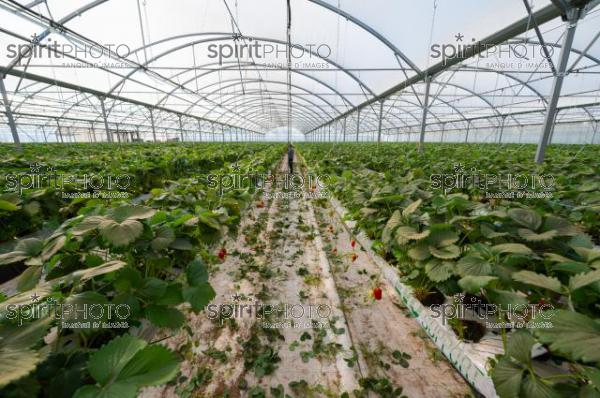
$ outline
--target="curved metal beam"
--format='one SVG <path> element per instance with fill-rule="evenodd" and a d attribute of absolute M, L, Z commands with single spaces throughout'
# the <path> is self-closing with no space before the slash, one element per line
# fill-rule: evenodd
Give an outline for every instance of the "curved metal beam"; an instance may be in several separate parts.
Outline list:
<path fill-rule="evenodd" d="M 140 66 L 142 67 L 135 68 L 127 74 L 125 78 L 114 85 L 107 93 L 111 93 L 122 84 L 126 82 L 129 77 L 140 70 L 147 68 L 149 64 L 169 54 L 194 45 L 209 42 L 232 40 L 231 33 L 223 32 L 211 32 L 207 33 L 194 33 L 174 36 L 149 43 L 131 52 L 134 53 L 149 47 L 154 46 L 169 41 L 184 38 L 197 36 L 218 35 L 209 39 L 196 40 L 173 47 L 153 57 Z M 312 55 L 321 59 L 334 66 L 339 70 L 343 72 L 356 82 L 360 86 L 365 88 L 373 97 L 377 95 L 355 75 L 339 64 L 331 60 L 322 57 L 317 53 L 298 45 L 294 44 L 295 47 L 301 48 Z M 282 40 L 255 36 L 243 36 L 246 38 L 250 38 L 256 41 L 261 41 L 280 44 L 287 45 L 287 42 Z"/>
<path fill-rule="evenodd" d="M 245 109 L 249 105 L 256 103 L 258 101 L 260 101 L 264 108 L 270 106 L 265 104 L 261 98 L 252 98 L 250 99 L 243 99 L 243 102 L 235 105 L 236 109 Z M 323 119 L 327 121 L 326 116 L 330 116 L 327 114 L 324 116 L 310 107 L 309 105 L 303 104 L 298 103 L 294 101 L 291 101 L 295 104 L 300 107 L 300 109 L 306 110 L 312 114 L 316 115 L 317 120 Z M 271 101 L 275 101 L 288 103 L 288 100 L 283 98 L 272 98 Z M 230 119 L 227 119 L 228 123 Z"/>
<path fill-rule="evenodd" d="M 390 49 L 398 56 L 404 60 L 413 70 L 419 74 L 423 72 L 403 53 L 397 47 L 381 34 L 371 27 L 357 18 L 346 12 L 322 0 L 307 0 L 313 3 L 325 8 L 345 18 L 369 33 L 375 37 Z"/>

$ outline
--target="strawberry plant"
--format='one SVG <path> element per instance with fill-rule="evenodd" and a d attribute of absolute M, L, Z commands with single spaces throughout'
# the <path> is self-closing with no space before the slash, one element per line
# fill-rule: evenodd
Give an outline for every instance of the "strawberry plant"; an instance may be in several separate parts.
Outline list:
<path fill-rule="evenodd" d="M 551 149 L 553 161 L 540 165 L 531 163 L 533 147 L 506 145 L 499 152 L 495 146 L 447 145 L 429 146 L 424 155 L 417 156 L 412 146 L 401 144 L 378 146 L 368 144 L 357 152 L 353 143 L 334 146 L 305 144 L 300 149 L 315 173 L 330 174 L 330 190 L 341 200 L 361 229 L 375 241 L 373 249 L 395 265 L 404 282 L 413 287 L 414 295 L 426 305 L 445 302 L 447 296 L 466 294 L 502 308 L 542 303 L 555 310 L 541 314 L 556 321 L 552 328 L 534 328 L 516 331 L 502 330 L 505 353 L 493 365 L 493 379 L 500 397 L 524 396 L 571 396 L 600 393 L 600 387 L 595 381 L 597 359 L 588 354 L 596 341 L 600 294 L 600 236 L 598 227 L 600 170 L 593 159 L 598 157 L 598 148 L 586 148 L 578 162 L 571 162 L 575 150 L 567 146 L 556 146 Z M 461 163 L 464 170 L 478 169 L 489 175 L 552 175 L 555 183 L 550 196 L 519 197 L 504 199 L 488 198 L 489 194 L 477 184 L 457 185 L 457 174 L 446 170 Z M 483 326 L 467 319 L 455 318 L 449 322 L 459 338 L 476 342 L 487 332 Z M 543 345 L 550 361 L 563 361 L 567 370 L 563 376 L 555 366 L 551 374 L 540 375 L 536 367 L 542 363 L 529 356 L 532 344 Z M 438 181 L 449 181 L 452 189 L 442 189 Z M 525 321 L 542 323 L 546 318 L 532 319 L 530 315 Z"/>
<path fill-rule="evenodd" d="M 18 240 L 0 255 L 0 272 L 10 266 L 9 280 L 14 290 L 4 296 L 0 316 L 0 355 L 6 367 L 0 378 L 0 392 L 12 391 L 11 396 L 31 396 L 31 391 L 40 396 L 72 395 L 77 397 L 136 396 L 141 388 L 166 383 L 176 376 L 180 359 L 177 354 L 160 345 L 153 344 L 129 334 L 130 328 L 178 329 L 184 325 L 189 312 L 200 312 L 216 295 L 209 281 L 209 265 L 213 248 L 229 235 L 235 235 L 242 211 L 248 207 L 256 191 L 253 187 L 233 190 L 220 194 L 209 188 L 208 182 L 198 177 L 207 172 L 229 172 L 229 161 L 239 160 L 240 154 L 234 151 L 206 156 L 179 157 L 174 149 L 166 148 L 164 170 L 152 169 L 156 178 L 147 179 L 138 189 L 150 189 L 149 193 L 134 204 L 124 200 L 87 200 L 60 204 L 71 208 L 59 217 L 50 232 Z M 254 159 L 239 161 L 267 171 L 281 154 L 277 147 L 256 155 L 264 146 L 243 147 L 241 153 Z M 90 322 L 85 311 L 60 312 L 55 317 L 47 308 L 82 305 L 126 308 L 124 317 L 108 311 Z M 46 307 L 33 320 L 14 308 L 38 306 Z M 22 203 L 12 204 L 7 200 L 1 204 L 0 215 L 14 213 Z M 150 157 L 161 150 L 141 147 L 128 147 L 127 154 L 139 152 Z M 89 169 L 97 168 L 98 164 L 93 162 L 82 167 Z M 28 153 L 38 161 L 41 156 Z M 4 224 L 13 219 L 2 218 Z M 74 162 L 84 160 L 75 156 Z"/>

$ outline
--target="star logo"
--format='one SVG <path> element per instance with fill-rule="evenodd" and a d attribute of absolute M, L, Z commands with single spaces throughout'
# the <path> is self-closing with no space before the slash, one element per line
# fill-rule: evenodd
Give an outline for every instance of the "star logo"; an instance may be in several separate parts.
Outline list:
<path fill-rule="evenodd" d="M 464 172 L 464 166 L 460 163 L 456 163 L 458 164 L 454 164 L 453 169 L 456 174 Z"/>
<path fill-rule="evenodd" d="M 241 295 L 236 292 L 237 293 L 235 293 L 231 296 L 233 300 L 233 301 L 237 302 L 241 301 L 242 297 Z"/>
<path fill-rule="evenodd" d="M 31 34 L 31 43 L 35 45 L 39 44 L 40 43 L 40 39 L 35 32 L 32 36 Z"/>
<path fill-rule="evenodd" d="M 455 35 L 455 38 L 457 42 L 462 42 L 464 38 L 464 34 L 463 36 L 459 31 L 459 33 Z"/>
<path fill-rule="evenodd" d="M 237 172 L 241 171 L 240 170 L 240 166 L 236 163 L 238 162 L 234 163 L 232 166 L 232 169 Z"/>
<path fill-rule="evenodd" d="M 32 302 L 37 302 L 40 297 L 35 291 L 30 297 Z"/>
<path fill-rule="evenodd" d="M 42 166 L 42 165 L 36 162 L 37 163 L 30 164 L 30 169 L 32 173 L 37 174 L 41 170 Z"/>
<path fill-rule="evenodd" d="M 238 41 L 242 39 L 243 39 L 243 35 L 240 33 L 234 33 L 232 36 L 233 41 Z"/>

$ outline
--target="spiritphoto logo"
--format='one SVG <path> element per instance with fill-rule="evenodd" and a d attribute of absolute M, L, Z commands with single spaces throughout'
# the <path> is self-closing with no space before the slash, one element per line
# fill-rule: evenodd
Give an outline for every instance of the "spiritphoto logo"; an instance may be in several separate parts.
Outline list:
<path fill-rule="evenodd" d="M 297 303 L 293 304 L 285 303 L 271 304 L 273 303 L 264 303 L 239 294 L 234 294 L 232 297 L 232 303 L 220 304 L 210 304 L 205 307 L 205 312 L 208 318 L 212 320 L 219 321 L 221 325 L 229 319 L 242 319 L 244 318 L 260 320 L 262 328 L 298 328 L 300 329 L 318 327 L 326 327 L 330 322 L 332 310 L 330 306 L 326 304 L 308 305 Z"/>
<path fill-rule="evenodd" d="M 24 304 L 11 304 L 5 305 L 2 312 L 3 318 L 20 326 L 31 321 L 49 317 L 60 321 L 61 328 L 78 329 L 99 329 L 128 328 L 129 324 L 128 320 L 131 314 L 131 307 L 127 304 L 101 303 L 86 303 L 68 302 L 64 303 L 60 302 L 53 298 L 48 298 L 44 301 L 39 300 L 39 297 L 35 292 L 31 297 L 30 303 Z"/>
<path fill-rule="evenodd" d="M 331 55 L 332 51 L 330 46 L 326 44 L 308 43 L 301 45 L 297 44 L 293 44 L 289 47 L 285 44 L 259 40 L 251 37 L 246 37 L 239 34 L 232 35 L 233 40 L 233 44 L 229 43 L 219 44 L 212 43 L 207 46 L 208 58 L 213 59 L 217 59 L 221 66 L 225 60 L 253 60 L 257 62 L 267 59 L 277 59 L 286 60 L 281 65 L 287 66 L 288 51 L 293 64 L 300 60 L 304 63 L 310 60 L 328 59 Z M 270 63 L 266 63 L 271 66 L 280 65 L 278 62 Z M 322 67 L 320 64 L 316 67 Z"/>
<path fill-rule="evenodd" d="M 430 179 L 431 189 L 442 189 L 446 194 L 453 190 L 474 189 L 478 189 L 485 193 L 485 198 L 493 199 L 550 198 L 553 192 L 556 188 L 556 181 L 553 175 L 549 174 L 521 174 L 503 173 L 499 174 L 493 173 L 484 173 L 475 167 L 467 171 L 462 164 L 458 163 L 453 166 L 453 173 L 431 174 Z"/>
<path fill-rule="evenodd" d="M 434 304 L 430 306 L 433 318 L 441 319 L 444 324 L 453 319 L 480 321 L 487 329 L 514 328 L 527 328 L 531 329 L 540 328 L 552 328 L 551 320 L 553 315 L 554 306 L 548 303 L 532 304 L 507 304 L 503 305 L 484 302 L 477 297 L 463 294 L 458 294 L 454 296 L 452 303 Z M 532 320 L 536 317 L 536 321 Z"/>
<path fill-rule="evenodd" d="M 57 40 L 53 40 L 49 35 L 41 35 L 33 34 L 29 43 L 22 44 L 10 43 L 6 45 L 5 52 L 8 59 L 18 61 L 17 65 L 22 66 L 28 65 L 34 60 L 63 60 L 62 66 L 81 66 L 94 67 L 100 64 L 106 67 L 111 66 L 113 67 L 127 65 L 118 61 L 113 62 L 101 61 L 102 60 L 110 59 L 117 60 L 121 58 L 124 59 L 130 56 L 132 52 L 129 46 L 124 43 L 117 43 L 89 44 L 84 42 L 76 43 L 69 42 L 60 44 Z M 75 61 L 78 59 L 82 61 Z"/>
<path fill-rule="evenodd" d="M 66 199 L 83 198 L 128 198 L 129 194 L 127 191 L 134 179 L 132 175 L 124 174 L 119 175 L 83 174 L 79 175 L 75 174 L 66 174 L 60 173 L 52 166 L 35 163 L 30 165 L 30 171 L 21 173 L 7 173 L 5 176 L 6 184 L 4 188 L 6 192 L 15 192 L 22 196 L 24 190 L 52 188 L 61 191 L 62 197 Z"/>
<path fill-rule="evenodd" d="M 281 196 L 294 197 L 321 198 L 328 197 L 329 193 L 327 186 L 331 176 L 324 174 L 278 173 L 242 172 L 237 164 L 232 167 L 235 172 L 231 173 L 217 174 L 207 174 L 206 179 L 208 188 L 218 191 L 221 196 L 230 191 L 248 189 L 260 189 L 264 191 L 264 195 L 267 199 Z"/>
<path fill-rule="evenodd" d="M 510 68 L 539 68 L 544 66 L 544 63 L 548 63 L 548 58 L 553 56 L 554 50 L 553 46 L 543 46 L 538 43 L 522 41 L 513 41 L 495 45 L 479 42 L 476 38 L 466 39 L 464 35 L 460 32 L 454 35 L 455 43 L 435 43 L 431 45 L 430 52 L 430 57 L 434 59 L 441 59 L 443 64 L 447 64 L 451 60 L 458 59 L 460 60 L 469 58 L 473 53 L 476 60 L 484 62 L 479 66 L 490 68 L 501 68 L 505 69 Z"/>

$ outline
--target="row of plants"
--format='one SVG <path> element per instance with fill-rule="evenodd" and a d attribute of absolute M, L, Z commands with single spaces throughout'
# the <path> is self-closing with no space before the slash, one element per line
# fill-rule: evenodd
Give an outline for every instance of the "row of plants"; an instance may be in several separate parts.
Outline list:
<path fill-rule="evenodd" d="M 212 265 L 218 262 L 219 241 L 236 233 L 243 210 L 253 202 L 254 188 L 232 190 L 222 194 L 209 187 L 206 177 L 207 172 L 225 174 L 238 172 L 238 163 L 246 170 L 265 172 L 272 169 L 283 153 L 284 146 L 247 145 L 236 157 L 231 149 L 225 151 L 227 156 L 182 147 L 182 154 L 189 150 L 195 163 L 187 168 L 186 177 L 163 181 L 149 190 L 149 195 L 143 202 L 88 200 L 82 203 L 74 216 L 66 219 L 46 238 L 27 238 L 18 240 L 13 250 L 0 255 L 0 268 L 11 266 L 20 269 L 17 277 L 3 284 L 0 299 L 0 395 L 4 397 L 135 397 L 141 388 L 175 381 L 179 371 L 180 355 L 157 343 L 160 337 L 186 326 L 186 312 L 200 312 L 216 294 L 208 281 Z M 127 149 L 134 170 L 137 159 L 135 145 Z M 200 167 L 203 156 L 206 164 Z"/>
<path fill-rule="evenodd" d="M 532 163 L 535 147 L 523 145 L 426 145 L 423 155 L 411 144 L 351 144 L 323 145 L 303 144 L 299 149 L 313 171 L 330 177 L 328 187 L 349 211 L 357 226 L 374 240 L 374 249 L 396 267 L 404 282 L 412 287 L 416 297 L 426 305 L 476 303 L 468 307 L 483 319 L 500 321 L 506 326 L 493 330 L 502 337 L 505 352 L 490 361 L 490 371 L 498 394 L 502 397 L 600 397 L 600 252 L 598 248 L 600 217 L 600 147 L 552 146 L 546 164 L 539 165 Z M 501 198 L 501 188 L 490 193 L 475 184 L 466 184 L 450 189 L 440 189 L 439 178 L 447 178 L 446 183 L 474 168 L 481 174 L 500 176 L 515 175 L 553 175 L 555 183 L 549 195 L 543 196 Z M 459 337 L 477 341 L 485 332 L 485 324 L 469 319 L 454 318 L 449 322 Z M 513 308 L 513 313 L 503 312 L 498 320 L 494 314 L 484 314 L 488 303 L 503 309 Z M 513 323 L 515 315 L 526 322 L 527 327 L 519 328 Z M 539 310 L 532 316 L 532 304 Z"/>
<path fill-rule="evenodd" d="M 63 221 L 75 215 L 89 201 L 94 199 L 91 194 L 96 186 L 101 191 L 126 194 L 130 199 L 148 192 L 154 187 L 161 187 L 165 181 L 194 175 L 198 170 L 207 171 L 221 168 L 230 163 L 267 149 L 268 144 L 234 144 L 224 147 L 220 144 L 167 144 L 159 146 L 150 144 L 124 144 L 116 146 L 109 144 L 76 144 L 60 145 L 26 144 L 23 153 L 14 152 L 10 145 L 0 145 L 0 228 L 0 243 L 21 236 L 33 233 L 42 228 L 54 229 Z M 120 200 L 118 196 L 105 195 L 101 200 Z M 77 180 L 68 181 L 72 176 Z"/>

